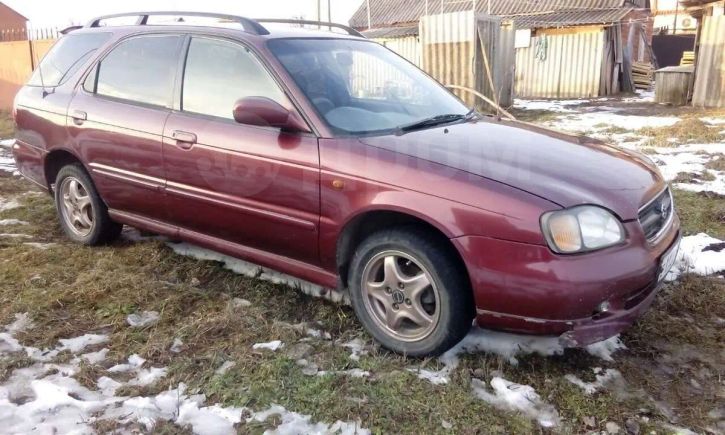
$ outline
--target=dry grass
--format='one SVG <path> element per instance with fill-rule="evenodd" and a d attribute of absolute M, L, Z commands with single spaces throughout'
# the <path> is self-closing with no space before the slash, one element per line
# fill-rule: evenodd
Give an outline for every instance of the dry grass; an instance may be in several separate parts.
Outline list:
<path fill-rule="evenodd" d="M 725 156 L 719 156 L 717 157 L 712 159 L 705 164 L 705 167 L 708 169 L 718 171 L 725 171 Z"/>
<path fill-rule="evenodd" d="M 648 137 L 643 146 L 669 147 L 680 144 L 691 143 L 711 143 L 716 142 L 722 139 L 719 128 L 710 126 L 696 117 L 687 117 L 671 126 L 665 127 L 646 127 L 636 131 L 640 135 Z"/>
<path fill-rule="evenodd" d="M 673 191 L 676 208 L 682 222 L 683 231 L 686 236 L 703 232 L 721 240 L 725 239 L 725 198 L 724 196 L 706 192 L 692 192 L 675 189 Z"/>
<path fill-rule="evenodd" d="M 13 136 L 15 127 L 14 122 L 11 117 L 9 112 L 0 110 L 0 139 L 5 139 L 9 138 Z"/>
<path fill-rule="evenodd" d="M 540 123 L 544 123 L 556 120 L 559 116 L 562 116 L 562 113 L 553 112 L 548 110 L 524 110 L 511 108 L 509 111 L 517 120 L 525 122 Z"/>
<path fill-rule="evenodd" d="M 348 351 L 334 344 L 335 340 L 346 341 L 359 336 L 365 338 L 350 309 L 307 297 L 293 290 L 233 274 L 214 262 L 204 262 L 176 255 L 160 241 L 136 242 L 120 241 L 109 247 L 87 248 L 67 243 L 60 231 L 48 196 L 24 195 L 24 208 L 1 212 L 0 217 L 27 220 L 31 225 L 7 229 L 32 235 L 35 241 L 56 243 L 49 250 L 37 250 L 10 239 L 0 239 L 0 324 L 7 324 L 17 312 L 29 312 L 37 327 L 17 336 L 25 344 L 41 347 L 53 345 L 59 339 L 96 331 L 110 334 L 108 361 L 100 366 L 83 365 L 76 378 L 90 388 L 107 367 L 136 352 L 156 366 L 168 367 L 168 376 L 150 387 L 126 389 L 124 394 L 152 394 L 185 382 L 192 392 L 203 392 L 211 402 L 262 409 L 274 402 L 326 422 L 361 419 L 363 425 L 381 433 L 444 432 L 441 420 L 451 422 L 456 433 L 539 433 L 538 425 L 518 414 L 498 410 L 473 397 L 470 388 L 471 377 L 488 378 L 500 371 L 506 379 L 534 386 L 541 396 L 556 407 L 565 420 L 561 432 L 577 433 L 600 429 L 610 420 L 622 426 L 629 419 L 650 418 L 649 423 L 640 422 L 642 430 L 658 428 L 658 422 L 673 421 L 700 431 L 711 421 L 704 416 L 717 405 L 718 376 L 723 374 L 719 351 L 724 338 L 716 318 L 725 318 L 725 285 L 716 278 L 691 277 L 663 292 L 654 309 L 625 337 L 630 350 L 617 356 L 616 363 L 607 363 L 574 349 L 557 358 L 524 357 L 517 368 L 496 357 L 483 354 L 465 356 L 449 385 L 440 388 L 418 379 L 405 369 L 422 364 L 375 348 L 358 362 L 348 359 Z M 306 336 L 294 325 L 305 322 L 332 333 L 333 341 L 310 340 L 307 359 L 326 370 L 365 369 L 375 374 L 369 380 L 336 376 L 308 377 L 284 350 L 275 353 L 251 350 L 252 343 L 280 339 L 290 347 Z M 590 380 L 593 367 L 609 367 L 621 370 L 632 394 L 625 397 L 615 390 L 587 396 L 562 377 L 569 372 Z M 711 230 L 709 221 L 718 206 L 701 206 L 719 201 L 677 192 L 678 206 L 688 231 Z M 161 313 L 160 323 L 142 330 L 128 328 L 125 319 L 128 313 L 151 309 Z M 0 196 L 18 196 L 30 187 L 16 178 L 0 178 Z M 30 362 L 23 357 L 0 358 L 0 379 Z M 186 429 L 162 424 L 156 428 L 160 433 L 186 433 Z M 249 308 L 234 308 L 230 301 L 237 296 L 253 302 Z M 183 339 L 183 351 L 177 355 L 168 351 L 176 337 Z M 237 364 L 222 376 L 214 372 L 226 360 Z M 100 431 L 116 430 L 116 422 L 97 422 Z M 703 388 L 694 395 L 688 379 L 696 378 Z M 242 432 L 260 432 L 266 425 L 241 427 Z M 698 346 L 687 354 L 681 350 L 694 343 Z M 428 368 L 438 368 L 437 360 L 424 363 Z M 684 380 L 672 383 L 673 370 Z M 655 401 L 667 402 L 667 408 L 657 408 Z M 592 416 L 596 422 L 593 428 L 586 426 Z M 674 409 L 674 418 L 666 416 L 669 408 Z"/>

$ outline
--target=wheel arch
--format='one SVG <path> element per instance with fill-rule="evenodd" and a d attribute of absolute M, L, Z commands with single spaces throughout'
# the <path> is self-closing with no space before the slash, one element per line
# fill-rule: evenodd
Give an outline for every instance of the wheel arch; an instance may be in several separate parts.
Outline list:
<path fill-rule="evenodd" d="M 82 160 L 73 152 L 64 148 L 57 148 L 50 151 L 44 158 L 43 165 L 44 175 L 48 189 L 52 192 L 52 186 L 55 182 L 58 172 L 65 166 L 72 164 L 80 164 L 86 172 L 90 174 Z"/>
<path fill-rule="evenodd" d="M 417 213 L 406 210 L 387 208 L 365 210 L 350 218 L 343 226 L 337 239 L 336 248 L 336 268 L 343 286 L 348 288 L 348 281 L 350 264 L 356 249 L 367 235 L 380 230 L 403 226 L 420 228 L 425 230 L 436 238 L 440 243 L 454 258 L 461 268 L 462 272 L 466 274 L 465 278 L 470 285 L 472 284 L 463 258 L 459 250 L 451 240 L 454 236 L 441 224 L 422 217 Z"/>

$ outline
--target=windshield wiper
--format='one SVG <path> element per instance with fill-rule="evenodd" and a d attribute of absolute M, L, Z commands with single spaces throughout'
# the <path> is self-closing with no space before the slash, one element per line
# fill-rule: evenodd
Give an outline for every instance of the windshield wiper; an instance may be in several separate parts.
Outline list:
<path fill-rule="evenodd" d="M 473 109 L 466 114 L 446 114 L 438 115 L 408 124 L 396 127 L 396 135 L 401 135 L 413 131 L 436 126 L 439 125 L 464 120 L 469 120 L 476 113 Z"/>

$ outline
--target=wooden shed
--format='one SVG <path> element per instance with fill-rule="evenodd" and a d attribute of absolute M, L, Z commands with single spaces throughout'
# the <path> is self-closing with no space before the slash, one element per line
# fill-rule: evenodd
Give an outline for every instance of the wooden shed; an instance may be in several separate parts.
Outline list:
<path fill-rule="evenodd" d="M 680 106 L 687 105 L 689 101 L 689 97 L 692 87 L 694 70 L 694 66 L 671 66 L 660 69 L 655 72 L 655 103 L 670 104 Z"/>

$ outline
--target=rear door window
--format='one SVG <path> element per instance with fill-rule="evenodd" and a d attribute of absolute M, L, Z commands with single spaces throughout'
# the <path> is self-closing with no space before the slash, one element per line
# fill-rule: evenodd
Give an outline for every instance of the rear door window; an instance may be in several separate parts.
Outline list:
<path fill-rule="evenodd" d="M 239 99 L 251 96 L 267 97 L 285 106 L 290 106 L 286 96 L 265 68 L 247 48 L 239 44 L 223 40 L 193 37 L 190 43 L 184 75 L 182 106 L 183 111 L 229 119 L 233 119 L 232 113 L 235 102 Z"/>
<path fill-rule="evenodd" d="M 80 69 L 97 49 L 106 43 L 112 34 L 104 31 L 103 33 L 90 33 L 70 34 L 61 38 L 44 58 L 32 76 L 28 84 L 32 86 L 39 86 L 54 87 L 63 83 Z"/>
<path fill-rule="evenodd" d="M 85 90 L 92 89 L 99 95 L 135 102 L 157 106 L 171 107 L 174 84 L 178 62 L 178 57 L 182 43 L 184 37 L 177 35 L 148 35 L 125 40 L 119 44 L 99 63 L 94 71 L 97 80 L 94 86 L 88 83 L 84 85 Z"/>

